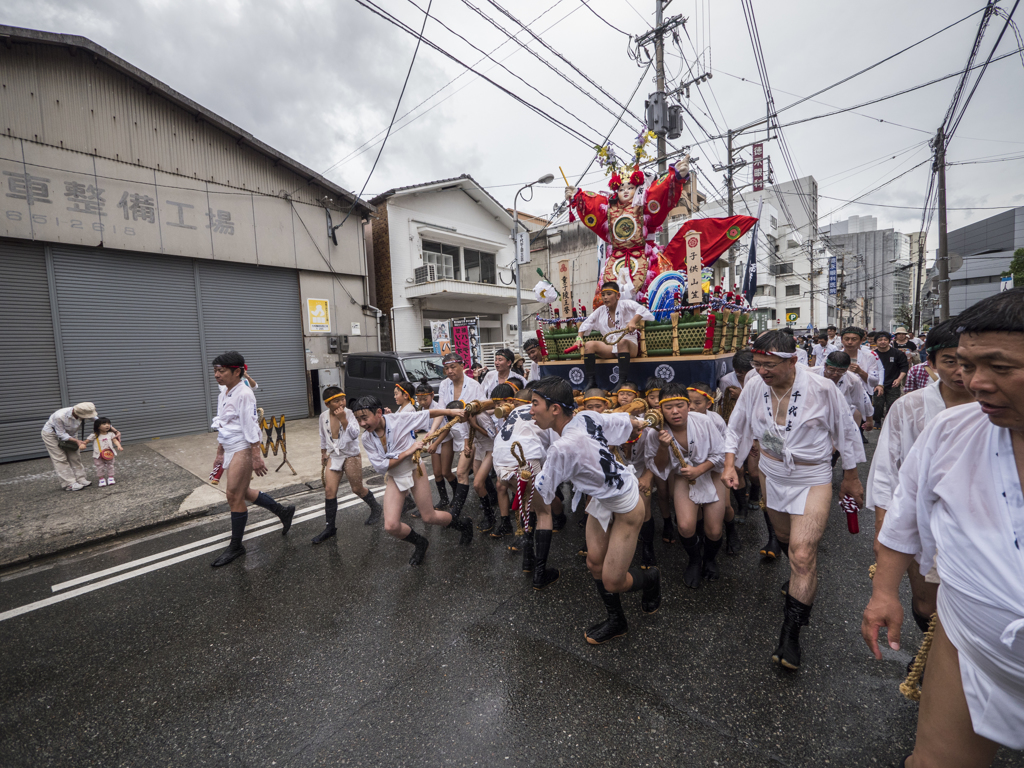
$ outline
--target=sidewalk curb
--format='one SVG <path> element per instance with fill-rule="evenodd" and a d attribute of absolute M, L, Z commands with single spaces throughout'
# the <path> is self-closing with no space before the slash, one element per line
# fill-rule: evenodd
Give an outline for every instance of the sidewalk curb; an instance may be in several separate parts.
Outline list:
<path fill-rule="evenodd" d="M 224 501 L 192 509 L 185 512 L 176 514 L 160 521 L 100 534 L 77 543 L 50 551 L 43 551 L 27 554 L 5 563 L 0 563 L 0 572 L 46 558 L 70 553 L 84 548 L 111 541 L 126 535 L 157 530 L 163 527 L 191 520 L 230 512 L 228 504 Z M 308 483 L 299 483 L 273 490 L 268 495 L 277 500 L 318 491 L 323 487 L 319 480 Z"/>

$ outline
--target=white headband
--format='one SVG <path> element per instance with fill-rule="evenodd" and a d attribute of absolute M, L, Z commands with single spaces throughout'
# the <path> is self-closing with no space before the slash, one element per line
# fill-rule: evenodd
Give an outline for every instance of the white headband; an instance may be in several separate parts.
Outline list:
<path fill-rule="evenodd" d="M 793 358 L 797 356 L 796 352 L 792 353 L 779 351 L 767 351 L 755 349 L 754 348 L 753 352 L 759 354 L 776 356 L 782 358 L 788 359 L 789 358 Z"/>

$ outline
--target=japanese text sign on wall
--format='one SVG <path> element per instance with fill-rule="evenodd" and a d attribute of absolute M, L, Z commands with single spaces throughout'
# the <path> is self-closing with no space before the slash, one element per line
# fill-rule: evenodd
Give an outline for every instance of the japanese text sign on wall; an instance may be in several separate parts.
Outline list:
<path fill-rule="evenodd" d="M 329 307 L 328 299 L 313 299 L 311 298 L 307 300 L 307 305 L 309 332 L 313 333 L 318 332 L 330 332 L 331 328 L 330 324 Z"/>
<path fill-rule="evenodd" d="M 473 318 L 452 319 L 452 330 L 451 343 L 452 351 L 459 353 L 467 368 L 483 364 L 482 357 L 482 349 L 480 345 L 479 318 Z"/>
<path fill-rule="evenodd" d="M 837 258 L 833 255 L 829 260 L 829 278 L 828 282 L 829 290 L 829 295 L 836 295 L 837 291 Z"/>
<path fill-rule="evenodd" d="M 688 232 L 686 236 L 686 265 L 687 303 L 692 304 L 700 304 L 702 297 L 702 270 L 700 240 L 699 232 Z"/>

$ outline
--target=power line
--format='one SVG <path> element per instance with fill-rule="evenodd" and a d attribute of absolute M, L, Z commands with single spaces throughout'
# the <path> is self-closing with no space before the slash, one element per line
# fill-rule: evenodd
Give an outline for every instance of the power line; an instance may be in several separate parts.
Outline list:
<path fill-rule="evenodd" d="M 591 7 L 587 0 L 581 0 L 582 4 L 595 16 L 603 22 L 609 27 L 615 31 L 626 36 L 628 39 L 632 40 L 633 35 L 618 28 Z"/>
<path fill-rule="evenodd" d="M 538 115 L 560 128 L 571 136 L 590 148 L 594 146 L 593 140 L 588 138 L 574 129 L 524 99 L 459 59 L 448 51 L 424 37 L 423 41 L 430 47 L 456 63 L 474 73 L 479 77 Z M 354 0 L 360 5 L 406 32 L 410 34 L 416 34 L 406 24 L 382 9 L 370 0 Z"/>
<path fill-rule="evenodd" d="M 384 133 L 383 129 L 353 150 L 347 155 L 324 170 L 321 175 L 359 155 L 371 148 L 375 140 Z M 398 120 L 403 120 L 472 70 L 465 69 L 401 116 Z M 397 128 L 396 131 L 403 129 L 455 95 L 474 81 L 470 81 Z M 537 16 L 531 23 L 535 23 L 566 0 L 556 0 L 553 4 Z M 546 28 L 545 32 L 556 26 L 580 9 L 578 7 L 563 16 Z M 490 50 L 488 54 L 493 54 L 510 42 L 506 40 Z M 482 56 L 473 66 L 481 64 L 487 58 Z M 503 61 L 516 52 L 512 51 Z"/>

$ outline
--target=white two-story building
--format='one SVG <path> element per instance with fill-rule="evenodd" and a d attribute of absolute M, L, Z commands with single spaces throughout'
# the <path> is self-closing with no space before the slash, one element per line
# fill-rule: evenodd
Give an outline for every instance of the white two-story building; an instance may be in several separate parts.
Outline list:
<path fill-rule="evenodd" d="M 393 189 L 373 198 L 376 211 L 371 224 L 375 303 L 386 315 L 388 331 L 382 338 L 382 348 L 398 351 L 413 351 L 430 344 L 430 321 L 478 316 L 483 344 L 496 344 L 516 336 L 516 289 L 514 277 L 514 252 L 511 237 L 513 216 L 467 174 L 455 178 Z"/>

